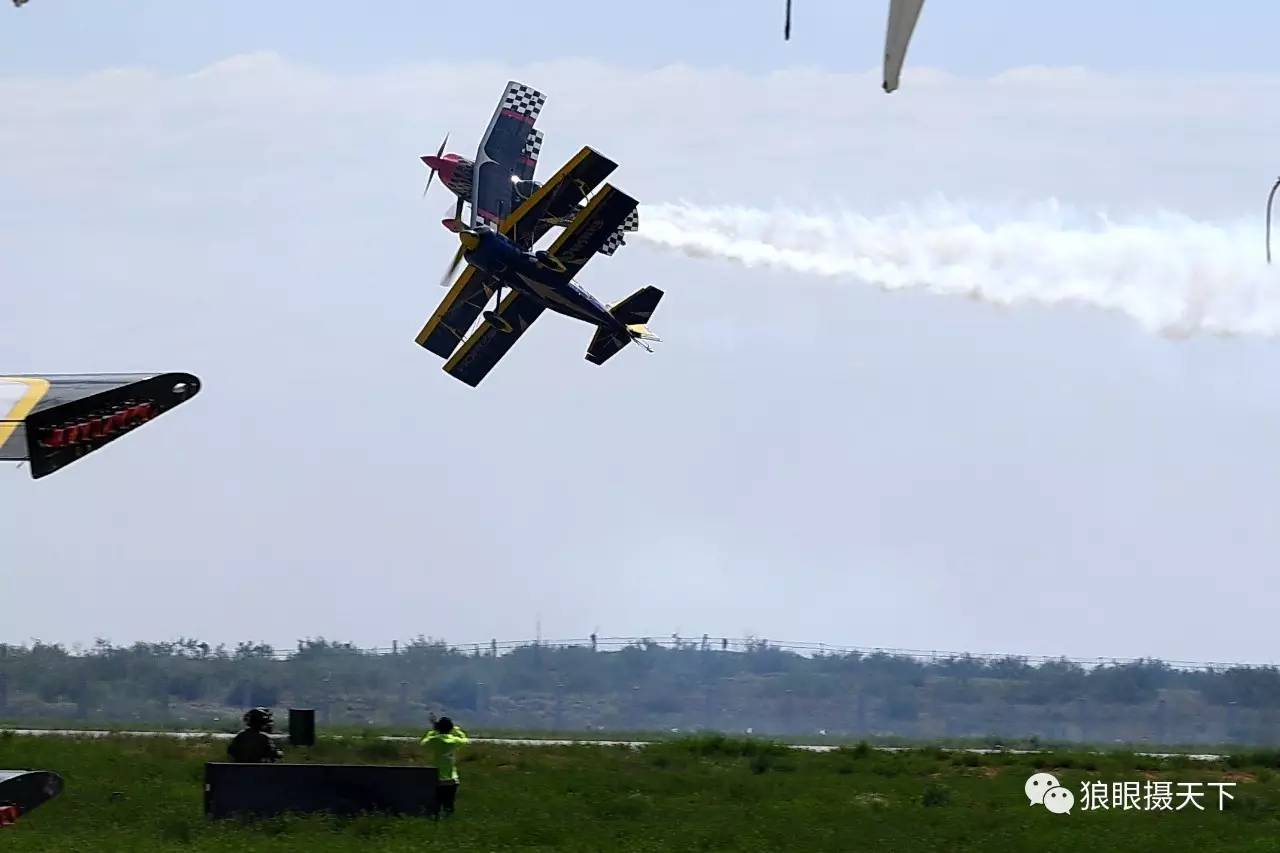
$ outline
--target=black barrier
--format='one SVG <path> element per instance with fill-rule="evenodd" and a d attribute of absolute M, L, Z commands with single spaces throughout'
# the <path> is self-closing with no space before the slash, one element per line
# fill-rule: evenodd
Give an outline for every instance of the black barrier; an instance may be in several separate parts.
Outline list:
<path fill-rule="evenodd" d="M 45 802 L 59 795 L 63 788 L 63 781 L 57 773 L 43 770 L 0 770 L 0 805 L 11 804 L 16 805 L 21 813 L 25 814 Z"/>
<path fill-rule="evenodd" d="M 346 765 L 270 763 L 259 764 L 207 763 L 205 767 L 204 813 L 210 818 L 223 818 L 238 815 L 265 817 L 291 812 L 325 812 L 345 815 L 372 812 L 406 815 L 430 815 L 434 810 L 438 774 L 435 768 L 412 766 Z"/>
<path fill-rule="evenodd" d="M 290 744 L 294 746 L 315 746 L 315 711 L 311 709 L 296 709 L 290 708 L 288 722 Z"/>

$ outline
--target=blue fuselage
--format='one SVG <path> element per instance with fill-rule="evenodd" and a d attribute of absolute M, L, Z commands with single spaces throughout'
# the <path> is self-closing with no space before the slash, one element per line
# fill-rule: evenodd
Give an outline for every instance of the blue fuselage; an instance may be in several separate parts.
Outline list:
<path fill-rule="evenodd" d="M 479 230 L 479 242 L 475 248 L 465 251 L 463 256 L 466 261 L 499 280 L 503 286 L 537 299 L 553 311 L 608 329 L 625 330 L 625 325 L 616 319 L 598 299 L 574 283 L 554 257 L 525 252 L 505 237 L 492 230 Z"/>

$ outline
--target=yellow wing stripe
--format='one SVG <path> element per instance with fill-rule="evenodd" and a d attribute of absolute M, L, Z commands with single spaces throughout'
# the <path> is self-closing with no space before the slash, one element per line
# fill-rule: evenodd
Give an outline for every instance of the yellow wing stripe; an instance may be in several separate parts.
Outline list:
<path fill-rule="evenodd" d="M 0 382 L 12 382 L 25 385 L 26 389 L 21 396 L 0 421 L 0 448 L 4 445 L 48 390 L 51 384 L 45 379 L 30 377 L 0 377 Z"/>
<path fill-rule="evenodd" d="M 443 371 L 450 372 L 481 339 L 494 330 L 494 326 L 486 320 L 481 325 L 472 335 L 468 337 L 443 367 Z M 501 316 L 520 295 L 517 291 L 512 291 L 503 300 L 497 312 Z"/>
<path fill-rule="evenodd" d="M 574 218 L 548 250 L 548 254 L 556 256 L 566 243 L 573 239 L 577 232 L 590 223 L 595 211 L 605 199 L 615 191 L 612 185 L 607 184 L 594 195 L 583 209 Z"/>
<path fill-rule="evenodd" d="M 469 285 L 477 269 L 472 266 L 468 266 L 464 273 L 460 276 L 417 336 L 416 341 L 420 346 L 425 346 L 427 341 L 442 323 L 445 316 L 454 306 L 457 301 Z"/>
<path fill-rule="evenodd" d="M 590 147 L 585 147 L 569 161 L 545 183 L 540 186 L 530 197 L 508 216 L 499 229 L 504 236 L 509 235 L 516 225 L 528 214 L 530 210 L 535 209 L 542 203 L 543 199 L 564 181 L 566 176 L 583 164 L 592 154 Z"/>

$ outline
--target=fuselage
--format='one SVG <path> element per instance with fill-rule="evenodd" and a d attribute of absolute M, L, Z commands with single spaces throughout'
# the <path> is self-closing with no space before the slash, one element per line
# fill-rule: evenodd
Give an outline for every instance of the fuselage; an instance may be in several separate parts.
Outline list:
<path fill-rule="evenodd" d="M 440 157 L 429 155 L 420 158 L 430 168 L 435 169 L 444 185 L 459 199 L 469 203 L 472 199 L 474 183 L 474 161 L 457 154 L 449 153 Z M 511 204 L 505 209 L 509 212 L 515 209 L 540 185 L 534 181 L 513 181 Z"/>
<path fill-rule="evenodd" d="M 428 155 L 420 158 L 428 167 L 436 170 L 445 186 L 459 198 L 470 202 L 472 194 L 474 170 L 474 162 L 459 155 L 450 153 L 440 157 Z"/>
<path fill-rule="evenodd" d="M 625 332 L 625 325 L 616 319 L 598 299 L 564 276 L 563 267 L 554 257 L 543 252 L 533 253 L 523 251 L 504 236 L 486 228 L 475 231 L 474 247 L 469 245 L 464 232 L 464 260 L 499 280 L 503 286 L 536 298 L 554 311 L 601 327 Z"/>

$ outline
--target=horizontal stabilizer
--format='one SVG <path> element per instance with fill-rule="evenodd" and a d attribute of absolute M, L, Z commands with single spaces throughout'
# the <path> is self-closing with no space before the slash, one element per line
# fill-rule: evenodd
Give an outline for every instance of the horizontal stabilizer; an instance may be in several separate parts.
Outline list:
<path fill-rule="evenodd" d="M 599 365 L 604 363 L 630 343 L 631 337 L 613 333 L 608 330 L 601 328 L 594 335 L 585 357 L 590 362 Z"/>
<path fill-rule="evenodd" d="M 603 328 L 596 331 L 587 352 L 586 359 L 595 364 L 602 364 L 633 341 L 660 341 L 649 329 L 647 324 L 663 295 L 663 291 L 653 286 L 645 286 L 616 305 L 609 306 L 609 312 L 626 326 L 626 334 Z"/>

